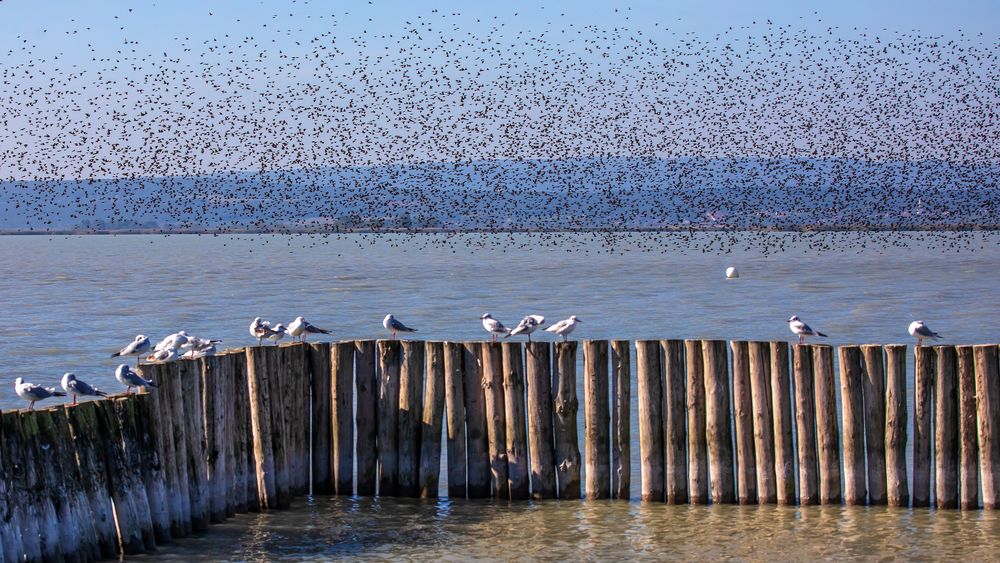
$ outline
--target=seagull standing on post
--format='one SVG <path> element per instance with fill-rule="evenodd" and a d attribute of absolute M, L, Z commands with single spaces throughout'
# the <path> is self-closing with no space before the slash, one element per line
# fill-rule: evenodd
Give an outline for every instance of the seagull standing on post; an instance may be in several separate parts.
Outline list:
<path fill-rule="evenodd" d="M 29 405 L 28 410 L 33 410 L 35 402 L 55 396 L 65 396 L 66 393 L 55 390 L 55 388 L 47 388 L 24 381 L 20 376 L 15 381 L 15 390 L 18 396 L 23 399 L 29 401 Z"/>
<path fill-rule="evenodd" d="M 65 391 L 72 396 L 72 404 L 77 405 L 77 395 L 90 396 L 95 396 L 106 397 L 107 394 L 91 386 L 85 382 L 79 379 L 72 373 L 65 373 L 61 381 L 61 385 Z"/>
<path fill-rule="evenodd" d="M 810 326 L 803 322 L 797 315 L 792 315 L 788 320 L 790 330 L 799 337 L 799 344 L 803 344 L 805 336 L 814 336 L 827 337 L 827 335 L 821 332 L 813 330 Z"/>
<path fill-rule="evenodd" d="M 399 321 L 391 314 L 387 314 L 383 321 L 383 327 L 392 332 L 392 339 L 396 339 L 397 332 L 416 332 L 416 329 L 408 327 Z"/>
<path fill-rule="evenodd" d="M 132 387 L 159 387 L 159 385 L 144 378 L 136 372 L 130 369 L 127 364 L 120 364 L 116 370 L 115 376 L 118 381 L 126 386 L 126 395 L 131 395 L 131 391 Z"/>
<path fill-rule="evenodd" d="M 504 337 L 507 338 L 520 334 L 526 334 L 527 336 L 528 342 L 531 342 L 531 334 L 537 330 L 544 321 L 544 317 L 540 315 L 528 315 L 522 319 L 518 325 Z"/>
<path fill-rule="evenodd" d="M 574 331 L 577 324 L 582 322 L 576 315 L 572 315 L 567 319 L 565 319 L 558 322 L 545 329 L 545 331 L 554 333 L 563 337 L 563 342 L 568 341 L 568 335 Z"/>
<path fill-rule="evenodd" d="M 330 334 L 329 330 L 322 329 L 308 323 L 303 317 L 299 316 L 288 326 L 287 332 L 294 338 L 299 338 L 300 341 L 304 341 L 309 334 Z"/>
<path fill-rule="evenodd" d="M 912 321 L 908 328 L 909 335 L 916 337 L 918 339 L 917 346 L 920 347 L 924 338 L 937 339 L 942 338 L 940 334 L 931 330 L 922 320 Z"/>
<path fill-rule="evenodd" d="M 491 333 L 491 341 L 496 343 L 497 335 L 500 334 L 508 334 L 512 331 L 507 328 L 499 321 L 493 318 L 490 313 L 486 313 L 481 316 L 481 318 L 484 329 Z"/>
<path fill-rule="evenodd" d="M 142 356 L 150 350 L 150 342 L 147 336 L 141 334 L 136 336 L 132 342 L 111 356 L 112 358 L 122 356 L 126 356 L 135 355 L 137 360 L 137 367 Z"/>

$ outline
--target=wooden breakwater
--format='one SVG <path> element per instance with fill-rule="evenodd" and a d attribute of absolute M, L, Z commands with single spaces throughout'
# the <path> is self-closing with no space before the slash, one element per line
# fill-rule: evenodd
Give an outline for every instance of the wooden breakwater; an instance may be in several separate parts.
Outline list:
<path fill-rule="evenodd" d="M 237 513 L 287 508 L 297 495 L 314 494 L 436 497 L 443 482 L 450 497 L 511 500 L 631 498 L 632 402 L 637 405 L 640 496 L 645 502 L 692 503 L 858 504 L 971 509 L 1000 507 L 1000 377 L 997 345 L 916 348 L 912 378 L 907 375 L 907 347 L 900 345 L 841 346 L 712 340 L 520 342 L 357 341 L 252 347 L 201 359 L 142 366 L 143 374 L 161 385 L 151 393 L 0 415 L 0 560 L 91 560 L 139 553 L 202 530 Z M 913 381 L 914 409 L 907 409 L 907 382 Z M 912 453 L 908 465 L 906 451 L 912 423 Z"/>

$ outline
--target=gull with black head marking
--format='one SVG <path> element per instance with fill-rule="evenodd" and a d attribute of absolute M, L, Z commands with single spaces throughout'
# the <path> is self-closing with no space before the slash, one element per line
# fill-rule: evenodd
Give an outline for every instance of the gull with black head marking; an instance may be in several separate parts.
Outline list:
<path fill-rule="evenodd" d="M 418 330 L 416 329 L 408 327 L 399 321 L 391 314 L 387 314 L 383 321 L 383 327 L 392 332 L 392 339 L 396 339 L 396 337 L 398 332 L 415 332 Z"/>
<path fill-rule="evenodd" d="M 48 388 L 24 381 L 20 376 L 15 381 L 15 391 L 18 396 L 23 399 L 29 401 L 29 405 L 28 410 L 33 410 L 35 402 L 52 397 L 66 396 L 66 393 L 57 390 L 53 387 Z"/>
<path fill-rule="evenodd" d="M 568 335 L 574 331 L 577 324 L 582 322 L 576 315 L 572 315 L 568 318 L 560 321 L 543 330 L 548 332 L 552 332 L 562 337 L 564 343 L 568 340 Z"/>
<path fill-rule="evenodd" d="M 803 344 L 806 336 L 812 336 L 827 337 L 827 334 L 815 330 L 801 320 L 797 315 L 794 315 L 788 319 L 789 329 L 799 337 L 799 344 Z"/>
<path fill-rule="evenodd" d="M 924 338 L 935 339 L 941 339 L 942 337 L 939 333 L 932 331 L 922 320 L 912 321 L 908 328 L 909 335 L 916 337 L 918 339 L 917 344 L 918 347 L 922 346 L 922 342 Z"/>
<path fill-rule="evenodd" d="M 306 321 L 303 317 L 299 316 L 293 322 L 288 325 L 287 332 L 292 337 L 304 342 L 309 334 L 330 334 L 329 330 L 323 329 L 315 326 Z"/>
<path fill-rule="evenodd" d="M 487 312 L 480 317 L 482 321 L 483 326 L 486 331 L 490 332 L 492 342 L 496 342 L 497 335 L 502 334 L 507 335 L 512 331 L 504 326 L 500 321 L 493 318 L 491 314 Z"/>
<path fill-rule="evenodd" d="M 117 352 L 111 355 L 111 358 L 123 356 L 136 356 L 137 366 L 139 365 L 142 355 L 147 353 L 150 349 L 151 344 L 149 338 L 141 334 L 136 336 L 132 342 Z"/>
<path fill-rule="evenodd" d="M 522 319 L 519 324 L 506 335 L 505 338 L 509 338 L 516 335 L 521 334 L 527 335 L 528 342 L 531 342 L 531 334 L 539 328 L 544 321 L 544 317 L 540 315 L 528 315 Z"/>
<path fill-rule="evenodd" d="M 126 364 L 120 364 L 116 370 L 115 377 L 118 381 L 126 386 L 126 395 L 132 395 L 131 391 L 132 387 L 159 387 L 158 384 L 146 379 L 133 370 Z"/>
<path fill-rule="evenodd" d="M 61 385 L 64 390 L 72 396 L 72 404 L 77 405 L 77 396 L 93 396 L 106 397 L 107 394 L 95 388 L 83 381 L 78 379 L 74 373 L 65 373 L 61 381 Z"/>

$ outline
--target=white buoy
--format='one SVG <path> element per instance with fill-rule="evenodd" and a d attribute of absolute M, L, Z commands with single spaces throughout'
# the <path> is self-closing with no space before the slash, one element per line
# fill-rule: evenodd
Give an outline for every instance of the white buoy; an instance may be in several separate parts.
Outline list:
<path fill-rule="evenodd" d="M 735 279 L 740 277 L 738 270 L 735 267 L 729 266 L 726 271 L 726 279 Z"/>

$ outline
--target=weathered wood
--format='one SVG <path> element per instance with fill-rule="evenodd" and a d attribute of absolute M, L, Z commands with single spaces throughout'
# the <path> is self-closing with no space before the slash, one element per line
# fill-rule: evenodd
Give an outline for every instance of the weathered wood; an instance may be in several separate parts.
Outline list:
<path fill-rule="evenodd" d="M 124 556 L 146 552 L 142 515 L 141 511 L 137 504 L 137 495 L 133 494 L 133 483 L 129 476 L 128 463 L 124 449 L 121 428 L 114 411 L 113 401 L 95 401 L 96 405 L 99 436 L 103 452 L 107 483 L 114 506 L 120 545 Z"/>
<path fill-rule="evenodd" d="M 120 429 L 125 464 L 122 477 L 127 483 L 136 512 L 146 551 L 154 551 L 156 546 L 156 536 L 149 499 L 142 473 L 143 460 L 141 451 L 143 439 L 141 426 L 147 423 L 138 418 L 136 407 L 137 397 L 119 397 L 112 400 L 102 402 L 106 408 L 110 409 Z"/>
<path fill-rule="evenodd" d="M 771 388 L 771 368 L 770 347 L 768 342 L 749 342 L 749 358 L 756 468 L 758 500 L 761 504 L 778 502 L 775 472 L 775 446 L 774 423 L 772 419 Z"/>
<path fill-rule="evenodd" d="M 280 394 L 287 441 L 286 454 L 289 502 L 296 496 L 309 493 L 309 429 L 310 419 L 309 396 L 308 349 L 307 343 L 291 343 L 279 347 L 279 374 L 282 390 Z"/>
<path fill-rule="evenodd" d="M 329 403 L 323 406 L 314 404 L 314 408 L 329 408 L 328 419 L 331 425 L 330 438 L 331 456 L 327 458 L 333 466 L 328 470 L 331 474 L 332 494 L 349 496 L 353 494 L 354 452 L 354 362 L 355 344 L 349 341 L 342 341 L 330 345 L 329 379 L 331 379 Z"/>
<path fill-rule="evenodd" d="M 336 377 L 331 358 L 335 344 L 327 342 L 309 342 L 308 361 L 312 401 L 312 431 L 311 435 L 312 457 L 311 463 L 312 471 L 312 485 L 314 494 L 321 495 L 333 494 L 335 490 L 334 477 L 334 433 L 333 411 L 338 408 L 333 404 L 333 388 Z M 349 422 L 353 429 L 353 418 Z M 350 343 L 352 351 L 354 344 Z M 353 443 L 351 449 L 353 454 Z"/>
<path fill-rule="evenodd" d="M 444 346 L 444 364 L 447 447 L 447 478 L 449 499 L 467 498 L 466 460 L 465 403 L 463 381 L 463 349 L 460 343 L 446 342 Z"/>
<path fill-rule="evenodd" d="M 171 538 L 179 538 L 190 534 L 190 519 L 183 506 L 182 499 L 188 499 L 187 495 L 182 495 L 179 479 L 174 432 L 175 405 L 171 400 L 171 384 L 172 368 L 167 364 L 142 365 L 141 371 L 144 376 L 160 386 L 148 395 L 153 402 L 152 407 L 155 413 L 154 440 L 164 476 L 167 495 L 167 506 L 170 516 L 170 530 Z"/>
<path fill-rule="evenodd" d="M 611 377 L 612 395 L 612 498 L 628 500 L 630 496 L 631 458 L 630 438 L 631 365 L 630 360 L 630 342 L 626 340 L 613 340 L 611 344 L 611 357 L 612 373 Z"/>
<path fill-rule="evenodd" d="M 19 481 L 23 474 L 21 470 L 21 451 L 9 451 L 20 444 L 13 438 L 16 434 L 8 423 L 12 416 L 16 418 L 16 412 L 11 414 L 0 414 L 0 435 L 5 437 L 0 443 L 0 542 L 3 546 L 2 553 L 5 562 L 13 563 L 17 561 L 40 557 L 40 553 L 28 555 L 28 551 L 33 551 L 25 545 L 25 540 L 22 536 L 21 516 L 27 507 L 21 504 L 23 497 Z M 91 501 L 87 494 L 86 484 L 83 483 L 87 510 L 90 510 Z M 92 559 L 101 558 L 100 546 L 96 537 L 97 554 Z M 99 523 L 94 517 L 93 524 L 98 527 Z M 6 424 L 4 418 L 9 419 Z"/>
<path fill-rule="evenodd" d="M 737 496 L 739 504 L 754 504 L 758 502 L 757 495 L 756 456 L 754 437 L 753 411 L 751 394 L 748 343 L 744 341 L 732 341 L 730 345 L 732 353 L 733 409 L 736 445 L 736 466 Z"/>
<path fill-rule="evenodd" d="M 396 496 L 398 492 L 398 433 L 401 357 L 400 341 L 378 341 L 379 373 L 379 386 L 377 424 L 378 444 L 377 448 L 379 496 Z"/>
<path fill-rule="evenodd" d="M 888 345 L 884 347 L 886 354 L 886 411 L 885 420 L 886 488 L 888 506 L 901 507 L 909 506 L 909 492 L 906 460 L 907 430 L 908 422 L 906 380 L 906 355 L 907 347 L 903 345 Z"/>
<path fill-rule="evenodd" d="M 192 481 L 188 462 L 188 447 L 187 432 L 189 431 L 188 416 L 185 406 L 184 395 L 187 391 L 182 380 L 179 361 L 167 363 L 165 369 L 163 386 L 156 391 L 166 392 L 164 399 L 171 407 L 170 432 L 173 442 L 173 457 L 168 461 L 173 464 L 177 476 L 175 494 L 179 496 L 181 524 L 181 530 L 172 530 L 172 534 L 176 537 L 184 537 L 190 535 L 194 528 L 191 500 L 191 485 Z"/>
<path fill-rule="evenodd" d="M 271 400 L 267 349 L 261 346 L 246 348 L 246 361 L 250 412 L 252 431 L 251 435 L 255 464 L 255 470 L 258 493 L 257 503 L 261 510 L 278 508 L 274 454 L 272 445 L 271 410 Z"/>
<path fill-rule="evenodd" d="M 934 346 L 937 363 L 935 387 L 935 420 L 934 424 L 935 436 L 935 506 L 940 509 L 959 509 L 959 415 L 957 375 L 957 358 L 954 346 Z"/>
<path fill-rule="evenodd" d="M 532 342 L 526 344 L 527 433 L 529 445 L 528 449 L 530 461 L 531 494 L 533 499 L 552 499 L 557 497 L 553 446 L 554 442 L 553 432 L 551 382 L 551 344 L 544 342 Z"/>
<path fill-rule="evenodd" d="M 483 343 L 481 353 L 483 369 L 483 385 L 487 418 L 487 428 L 491 474 L 491 485 L 493 498 L 500 500 L 510 500 L 510 494 L 507 465 L 505 403 L 503 380 L 503 365 L 501 344 L 497 343 Z"/>
<path fill-rule="evenodd" d="M 227 479 L 230 474 L 227 462 L 231 460 L 223 453 L 224 445 L 229 442 L 229 437 L 225 435 L 226 421 L 226 406 L 232 399 L 226 396 L 218 357 L 206 357 L 199 360 L 201 364 L 200 372 L 202 389 L 202 407 L 204 435 L 203 439 L 206 446 L 204 453 L 207 473 L 207 487 L 209 494 L 209 519 L 212 524 L 222 523 L 226 516 L 225 504 L 231 493 L 228 487 Z"/>
<path fill-rule="evenodd" d="M 46 415 L 41 411 L 18 411 L 19 423 L 15 428 L 18 436 L 4 435 L 4 440 L 14 438 L 22 453 L 25 493 L 25 506 L 33 512 L 35 533 L 23 535 L 26 543 L 37 542 L 41 561 L 60 561 L 63 557 L 60 541 L 59 524 L 56 507 L 46 485 L 46 472 L 48 468 L 39 441 L 38 418 Z M 126 550 L 131 554 L 140 553 L 144 550 L 141 530 L 132 505 L 124 506 L 125 502 L 131 500 L 129 496 L 116 493 L 112 487 L 111 491 L 116 501 L 121 501 L 123 506 L 118 513 L 118 519 Z M 102 410 L 98 404 L 98 435 L 102 446 L 113 448 L 117 444 L 120 451 L 120 432 L 115 435 L 107 425 L 102 425 Z M 118 467 L 123 461 L 119 456 L 114 462 Z M 105 453 L 105 464 L 111 463 Z M 109 480 L 113 471 L 108 469 Z"/>
<path fill-rule="evenodd" d="M 976 398 L 975 365 L 973 346 L 956 346 L 958 378 L 960 461 L 961 470 L 960 507 L 964 510 L 979 508 L 979 476 Z"/>
<path fill-rule="evenodd" d="M 226 354 L 232 366 L 233 374 L 233 386 L 236 399 L 234 403 L 236 409 L 234 421 L 238 447 L 234 452 L 236 471 L 237 490 L 236 499 L 236 512 L 257 512 L 261 510 L 255 459 L 253 432 L 253 423 L 251 417 L 246 349 L 240 349 Z"/>
<path fill-rule="evenodd" d="M 183 389 L 184 405 L 186 416 L 185 423 L 188 427 L 186 432 L 190 487 L 192 529 L 197 532 L 207 529 L 209 525 L 209 494 L 204 423 L 202 408 L 202 387 L 199 360 L 181 360 L 176 362 Z"/>
<path fill-rule="evenodd" d="M 223 510 L 226 518 L 236 515 L 238 503 L 245 511 L 246 501 L 246 479 L 245 472 L 246 462 L 237 460 L 245 460 L 245 452 L 243 457 L 238 456 L 237 449 L 242 449 L 240 431 L 243 421 L 237 418 L 239 410 L 239 403 L 247 394 L 245 385 L 240 388 L 236 387 L 235 365 L 234 358 L 245 358 L 244 354 L 224 352 L 216 356 L 217 361 L 218 385 L 216 401 L 221 403 L 224 413 L 224 426 L 221 430 L 222 441 L 220 455 L 225 456 L 228 472 L 225 485 Z"/>
<path fill-rule="evenodd" d="M 463 385 L 466 419 L 467 457 L 467 494 L 470 499 L 491 498 L 491 478 L 485 398 L 482 382 L 483 378 L 483 368 L 481 360 L 481 344 L 476 342 L 464 342 L 463 347 Z"/>
<path fill-rule="evenodd" d="M 440 472 L 442 423 L 444 413 L 445 391 L 445 369 L 444 346 L 442 342 L 427 342 L 425 350 L 425 380 L 422 412 L 420 461 L 419 468 L 419 495 L 423 498 L 438 498 Z"/>
<path fill-rule="evenodd" d="M 865 431 L 868 501 L 870 505 L 887 505 L 886 442 L 886 387 L 882 345 L 863 345 L 861 349 L 863 357 L 863 387 L 865 418 Z"/>
<path fill-rule="evenodd" d="M 578 444 L 577 417 L 579 403 L 576 390 L 576 377 L 577 341 L 569 342 L 558 342 L 554 344 L 555 351 L 553 381 L 554 403 L 554 447 L 558 494 L 560 499 L 579 499 L 581 495 L 581 484 L 580 480 L 581 458 Z"/>
<path fill-rule="evenodd" d="M 863 375 L 861 351 L 858 346 L 843 346 L 838 349 L 839 358 L 843 429 L 844 491 L 844 500 L 847 505 L 866 505 L 867 493 L 866 484 L 863 386 Z"/>
<path fill-rule="evenodd" d="M 683 340 L 662 340 L 660 344 L 663 373 L 662 395 L 663 399 L 662 415 L 663 419 L 663 435 L 665 454 L 665 499 L 668 504 L 688 504 L 687 445 L 685 384 L 684 345 Z"/>
<path fill-rule="evenodd" d="M 51 502 L 54 509 L 55 542 L 59 559 L 72 561 L 80 559 L 82 549 L 81 540 L 81 532 L 85 526 L 89 526 L 89 520 L 78 520 L 83 517 L 78 506 L 74 480 L 79 478 L 75 457 L 69 445 L 61 443 L 53 416 L 65 417 L 60 407 L 54 407 L 25 414 L 32 418 L 36 428 L 33 445 L 35 452 L 40 491 Z M 142 530 L 149 533 L 148 540 L 153 541 L 151 526 Z M 136 490 L 136 496 L 144 492 L 144 485 L 142 491 Z"/>
<path fill-rule="evenodd" d="M 819 476 L 819 495 L 821 504 L 841 504 L 841 466 L 835 381 L 832 348 L 826 345 L 812 345 L 817 441 Z"/>
<path fill-rule="evenodd" d="M 641 341 L 636 341 L 637 392 L 639 424 L 640 454 L 641 500 L 648 502 L 661 502 L 665 501 L 664 480 L 664 462 L 661 372 L 660 365 L 660 347 L 658 341 Z"/>
<path fill-rule="evenodd" d="M 702 351 L 706 405 L 706 434 L 709 456 L 709 467 L 712 502 L 716 504 L 732 503 L 736 501 L 733 467 L 733 457 L 732 422 L 730 404 L 728 361 L 725 341 L 717 340 L 707 340 L 702 342 Z"/>
<path fill-rule="evenodd" d="M 793 348 L 793 367 L 797 448 L 798 462 L 799 504 L 803 506 L 819 504 L 819 483 L 817 459 L 816 416 L 812 349 L 808 345 L 796 344 Z"/>
<path fill-rule="evenodd" d="M 133 399 L 138 432 L 139 465 L 136 469 L 146 488 L 156 544 L 164 544 L 172 541 L 170 512 L 164 465 L 159 456 L 159 448 L 154 427 L 162 422 L 155 415 L 151 395 L 145 394 Z M 71 443 L 68 417 L 62 433 L 66 437 L 65 443 Z M 90 514 L 89 506 L 86 512 Z"/>
<path fill-rule="evenodd" d="M 789 348 L 787 342 L 773 341 L 770 345 L 770 383 L 775 459 L 776 497 L 777 503 L 783 505 L 795 505 L 795 484 L 793 434 L 789 362 Z"/>
<path fill-rule="evenodd" d="M 528 471 L 528 458 L 525 411 L 525 387 L 524 368 L 521 343 L 506 341 L 503 345 L 503 361 L 506 437 L 506 444 L 508 467 L 508 479 L 511 500 L 523 500 L 530 497 L 530 483 Z"/>
<path fill-rule="evenodd" d="M 586 477 L 585 490 L 587 499 L 606 499 L 611 497 L 610 448 L 610 426 L 608 348 L 608 342 L 604 340 L 587 340 L 583 342 L 584 370 L 585 470 Z"/>
<path fill-rule="evenodd" d="M 425 343 L 421 341 L 401 340 L 402 355 L 400 375 L 398 427 L 397 437 L 398 451 L 398 496 L 418 497 L 420 493 L 419 479 L 420 433 L 422 421 L 423 378 Z"/>
<path fill-rule="evenodd" d="M 998 371 L 998 351 L 995 345 L 981 345 L 974 347 L 978 438 L 980 453 L 980 477 L 983 499 L 984 509 L 1000 509 L 1000 426 L 1000 371 Z"/>
<path fill-rule="evenodd" d="M 19 561 L 41 561 L 43 552 L 43 528 L 46 517 L 54 518 L 54 507 L 46 514 L 45 508 L 36 504 L 32 489 L 35 484 L 30 442 L 24 442 L 20 412 L 12 410 L 0 413 L 0 428 L 3 438 L 0 442 L 7 471 L 5 480 L 12 502 L 9 508 L 18 526 L 11 530 L 13 545 L 21 547 L 14 553 Z M 81 471 L 94 471 L 93 481 L 85 483 L 89 502 L 95 517 L 95 526 L 103 522 L 103 531 L 98 529 L 101 551 L 105 558 L 119 556 L 119 547 L 115 524 L 110 508 L 111 504 L 108 490 L 106 486 L 103 456 L 100 445 L 92 436 L 98 435 L 96 412 L 93 402 L 85 402 L 75 411 L 77 415 L 76 436 L 83 436 L 82 432 L 87 431 L 86 441 L 79 452 Z M 100 512 L 103 505 L 107 513 Z"/>
<path fill-rule="evenodd" d="M 355 341 L 356 439 L 356 493 L 361 496 L 372 496 L 376 495 L 377 473 L 377 408 L 380 386 L 376 371 L 377 362 L 375 341 L 369 340 Z"/>
<path fill-rule="evenodd" d="M 915 348 L 915 386 L 914 393 L 915 413 L 913 434 L 914 438 L 912 460 L 912 507 L 927 507 L 931 505 L 931 453 L 932 435 L 931 431 L 934 377 L 936 359 L 934 348 L 922 346 Z"/>
<path fill-rule="evenodd" d="M 708 460 L 706 437 L 706 408 L 702 345 L 700 340 L 685 340 L 686 371 L 688 459 L 689 499 L 691 504 L 705 504 L 709 503 Z"/>

